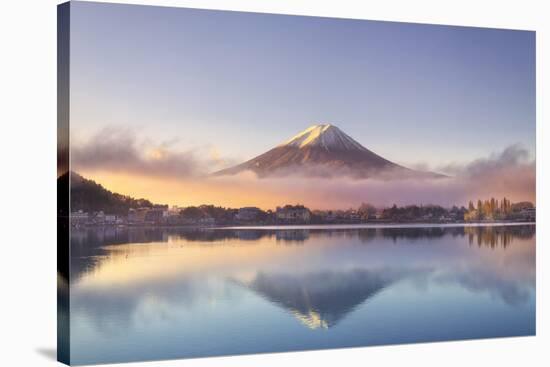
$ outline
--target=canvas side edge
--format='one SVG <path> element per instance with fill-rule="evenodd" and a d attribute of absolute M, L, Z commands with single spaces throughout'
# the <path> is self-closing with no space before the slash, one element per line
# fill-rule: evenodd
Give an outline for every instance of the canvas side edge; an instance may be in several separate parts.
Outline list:
<path fill-rule="evenodd" d="M 69 365 L 70 361 L 70 238 L 70 178 L 69 155 L 70 147 L 69 143 L 70 91 L 70 3 L 66 2 L 57 6 L 57 361 Z"/>

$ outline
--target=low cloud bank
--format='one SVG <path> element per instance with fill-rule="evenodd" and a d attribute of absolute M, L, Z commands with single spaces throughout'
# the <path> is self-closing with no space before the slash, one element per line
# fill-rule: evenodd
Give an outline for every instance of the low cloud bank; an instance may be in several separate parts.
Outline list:
<path fill-rule="evenodd" d="M 460 176 L 473 178 L 497 174 L 504 174 L 509 171 L 510 168 L 514 169 L 521 168 L 534 169 L 535 162 L 529 160 L 529 154 L 527 150 L 521 146 L 516 144 L 506 148 L 501 152 L 492 154 L 490 157 L 477 159 L 465 165 L 451 164 L 437 168 L 442 171 L 454 176 Z"/>
<path fill-rule="evenodd" d="M 182 199 L 194 205 L 201 203 L 233 207 L 254 206 L 269 208 L 288 203 L 301 203 L 313 209 L 329 209 L 356 207 L 365 201 L 378 206 L 417 204 L 466 205 L 468 201 L 493 197 L 500 199 L 505 196 L 513 201 L 535 201 L 535 161 L 530 159 L 528 151 L 517 145 L 511 146 L 498 153 L 463 165 L 452 164 L 432 169 L 445 174 L 449 177 L 423 178 L 408 177 L 397 179 L 372 179 L 354 179 L 344 175 L 329 177 L 304 177 L 292 176 L 259 178 L 255 173 L 248 171 L 234 175 L 220 176 L 211 176 L 207 173 L 215 171 L 224 163 L 218 155 L 200 150 L 178 151 L 173 141 L 157 144 L 139 140 L 131 131 L 116 129 L 104 129 L 87 141 L 71 148 L 72 169 L 89 173 L 101 173 L 102 178 L 113 175 L 128 177 L 124 190 L 132 190 L 140 180 L 155 180 L 155 190 L 136 192 L 120 192 L 163 202 L 182 204 Z M 168 191 L 173 192 L 174 198 L 169 197 Z M 429 167 L 423 165 L 422 170 L 428 171 Z M 154 196 L 163 191 L 165 196 Z"/>
<path fill-rule="evenodd" d="M 199 158 L 200 154 L 197 150 L 179 151 L 173 148 L 174 141 L 164 142 L 156 144 L 146 140 L 138 140 L 135 134 L 129 130 L 114 128 L 102 130 L 83 143 L 71 147 L 71 161 L 74 170 L 97 171 L 133 174 L 143 176 L 148 176 L 174 178 L 185 178 L 194 177 L 206 174 L 206 167 L 217 164 L 215 156 L 204 159 Z"/>
<path fill-rule="evenodd" d="M 277 205 L 289 203 L 302 203 L 311 208 L 322 209 L 328 209 L 357 207 L 363 202 L 368 202 L 380 207 L 390 206 L 394 204 L 400 205 L 419 204 L 437 204 L 445 206 L 460 205 L 466 205 L 469 200 L 485 199 L 492 197 L 499 198 L 506 197 L 514 201 L 521 201 L 525 200 L 534 201 L 535 197 L 535 181 L 534 174 L 523 175 L 520 173 L 514 178 L 503 180 L 497 184 L 488 186 L 490 179 L 486 178 L 475 179 L 454 177 L 428 180 L 424 179 L 420 180 L 411 179 L 388 181 L 371 179 L 359 180 L 353 180 L 344 178 L 328 179 L 287 178 L 283 179 L 257 179 L 252 173 L 235 176 L 208 180 L 205 184 L 211 186 L 213 190 L 222 190 L 229 187 L 239 187 L 251 200 L 240 203 L 248 205 L 260 205 L 254 198 L 259 197 L 263 198 L 264 206 L 272 208 Z"/>
<path fill-rule="evenodd" d="M 233 176 L 218 177 L 209 181 L 220 187 L 240 186 L 252 196 L 256 193 L 264 197 L 281 198 L 278 203 L 302 203 L 313 208 L 343 208 L 356 207 L 362 202 L 368 202 L 378 206 L 403 205 L 413 204 L 466 205 L 468 201 L 493 197 L 500 199 L 505 196 L 513 201 L 535 201 L 536 170 L 534 160 L 529 160 L 528 151 L 514 144 L 497 154 L 462 165 L 455 164 L 434 169 L 449 175 L 448 177 L 431 178 L 379 179 L 368 179 L 356 180 L 345 177 L 314 179 L 303 177 L 257 178 L 251 171 Z"/>

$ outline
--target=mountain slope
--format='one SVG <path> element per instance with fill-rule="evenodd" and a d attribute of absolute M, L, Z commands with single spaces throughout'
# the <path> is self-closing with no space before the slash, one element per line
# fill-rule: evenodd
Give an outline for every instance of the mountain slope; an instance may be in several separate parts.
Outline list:
<path fill-rule="evenodd" d="M 71 171 L 64 174 L 58 178 L 57 182 L 58 186 L 63 187 L 68 184 L 70 176 L 70 210 L 73 212 L 80 210 L 87 212 L 91 212 L 103 210 L 104 212 L 112 214 L 127 214 L 129 208 L 152 207 L 156 205 L 145 199 L 135 199 L 131 197 L 112 192 L 106 189 L 101 185 L 91 180 L 89 180 L 76 173 Z"/>
<path fill-rule="evenodd" d="M 421 177 L 427 178 L 441 176 L 433 173 L 415 171 L 394 163 L 378 155 L 364 147 L 337 127 L 330 124 L 320 124 L 311 126 L 290 139 L 269 151 L 239 165 L 216 172 L 215 175 L 232 175 L 249 170 L 254 172 L 260 177 L 293 175 L 326 177 L 346 175 L 357 178 L 378 177 L 384 178 Z"/>

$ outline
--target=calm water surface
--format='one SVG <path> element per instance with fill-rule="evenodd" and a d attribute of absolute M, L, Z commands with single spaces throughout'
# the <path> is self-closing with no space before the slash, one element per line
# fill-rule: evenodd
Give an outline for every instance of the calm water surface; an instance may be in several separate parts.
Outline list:
<path fill-rule="evenodd" d="M 73 364 L 83 364 L 329 348 L 495 337 L 534 335 L 535 331 L 535 225 L 460 227 L 358 228 L 179 229 L 75 229 L 71 235 L 71 359 Z"/>

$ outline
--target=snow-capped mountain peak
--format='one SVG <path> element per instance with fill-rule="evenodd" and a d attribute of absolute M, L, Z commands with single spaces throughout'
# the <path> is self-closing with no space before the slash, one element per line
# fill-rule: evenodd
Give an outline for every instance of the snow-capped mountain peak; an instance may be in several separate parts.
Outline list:
<path fill-rule="evenodd" d="M 433 178 L 439 176 L 429 172 L 418 172 L 396 164 L 376 154 L 363 146 L 334 125 L 326 123 L 311 126 L 291 138 L 285 142 L 243 163 L 215 172 L 214 175 L 232 175 L 247 171 L 255 172 L 259 177 L 266 177 L 270 176 L 279 177 L 294 175 L 305 177 L 324 177 L 349 176 L 355 178 L 422 177 Z"/>
<path fill-rule="evenodd" d="M 283 143 L 279 146 L 296 147 L 300 148 L 311 147 L 320 147 L 331 150 L 366 150 L 363 146 L 357 142 L 334 125 L 326 123 L 313 125 L 304 130 Z"/>

